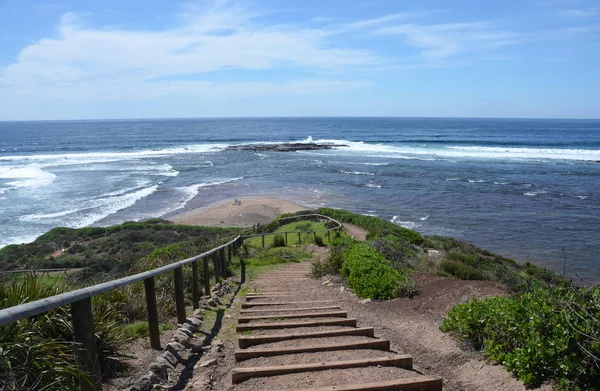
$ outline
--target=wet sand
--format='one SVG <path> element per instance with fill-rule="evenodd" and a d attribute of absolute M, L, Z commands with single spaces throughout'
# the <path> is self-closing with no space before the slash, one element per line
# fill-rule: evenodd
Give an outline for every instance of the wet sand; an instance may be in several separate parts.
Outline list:
<path fill-rule="evenodd" d="M 293 213 L 302 210 L 306 210 L 310 208 L 285 200 L 273 197 L 252 197 L 248 198 L 241 198 L 241 204 L 235 204 L 234 199 L 229 199 L 197 209 L 193 209 L 170 219 L 178 224 L 211 226 L 222 227 L 251 227 L 255 224 L 259 223 L 262 225 L 271 221 L 283 213 Z"/>

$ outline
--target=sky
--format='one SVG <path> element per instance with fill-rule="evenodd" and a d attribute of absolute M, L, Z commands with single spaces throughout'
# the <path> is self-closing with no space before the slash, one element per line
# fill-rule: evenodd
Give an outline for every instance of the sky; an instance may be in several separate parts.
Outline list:
<path fill-rule="evenodd" d="M 516 0 L 493 1 L 471 0 L 262 0 L 250 1 L 222 0 L 183 2 L 160 0 L 58 0 L 54 1 L 0 0 L 0 120 L 216 117 L 345 116 L 600 118 L 600 0 Z"/>

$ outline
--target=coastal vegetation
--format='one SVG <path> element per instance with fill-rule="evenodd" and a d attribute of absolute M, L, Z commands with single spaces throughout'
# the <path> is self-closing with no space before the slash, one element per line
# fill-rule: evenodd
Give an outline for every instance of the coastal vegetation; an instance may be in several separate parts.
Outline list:
<path fill-rule="evenodd" d="M 3 278 L 0 282 L 0 308 L 6 308 L 73 290 L 89 284 L 145 271 L 199 254 L 232 237 L 239 230 L 176 225 L 163 220 L 155 219 L 147 222 L 122 224 L 117 226 L 79 229 L 56 228 L 29 244 L 8 246 L 0 251 L 0 261 L 4 269 L 72 265 L 73 259 L 83 259 L 82 269 L 67 275 L 59 274 L 52 278 L 26 273 Z M 71 315 L 68 307 L 61 307 L 55 310 L 3 326 L 0 335 L 0 390 L 75 390 L 82 374 L 74 361 Z M 126 370 L 122 348 L 124 343 L 147 333 L 147 316 L 143 283 L 135 283 L 94 297 L 93 308 L 100 367 L 104 378 L 111 377 Z M 156 299 L 162 329 L 169 329 L 176 312 L 173 296 L 173 273 L 165 273 L 155 278 Z M 185 297 L 191 297 L 191 267 L 183 267 Z M 48 256 L 56 252 L 55 243 L 62 243 L 68 249 L 52 259 Z M 211 262 L 208 278 L 213 275 L 213 266 Z M 200 275 L 200 284 L 206 276 Z M 56 262 L 52 266 L 46 262 Z"/>
<path fill-rule="evenodd" d="M 536 288 L 526 293 L 508 297 L 497 297 L 480 300 L 474 299 L 467 303 L 458 305 L 451 310 L 441 326 L 441 331 L 450 332 L 492 361 L 505 365 L 508 371 L 529 386 L 535 386 L 553 380 L 558 390 L 597 390 L 600 383 L 600 288 L 590 289 L 563 284 L 555 287 Z"/>
<path fill-rule="evenodd" d="M 501 284 L 512 292 L 511 296 L 468 301 L 453 308 L 441 325 L 441 330 L 451 334 L 492 361 L 505 365 L 508 371 L 531 387 L 551 380 L 559 390 L 591 390 L 600 382 L 600 290 L 575 286 L 548 270 L 529 263 L 521 264 L 466 243 L 442 236 L 426 236 L 375 217 L 364 216 L 341 210 L 322 208 L 315 212 L 345 223 L 357 225 L 368 231 L 367 241 L 361 242 L 338 232 L 317 235 L 312 232 L 333 228 L 334 224 L 302 219 L 307 211 L 283 215 L 279 219 L 256 230 L 257 234 L 274 232 L 279 234 L 266 236 L 264 249 L 261 235 L 247 240 L 238 255 L 239 261 L 228 264 L 227 275 L 239 274 L 242 262 L 249 278 L 283 263 L 300 262 L 311 257 L 300 244 L 297 233 L 285 236 L 284 232 L 300 232 L 301 244 L 330 245 L 328 258 L 313 263 L 312 274 L 317 277 L 337 273 L 359 297 L 383 300 L 398 297 L 412 297 L 418 294 L 417 282 L 410 276 L 415 273 L 425 273 L 466 280 L 483 280 Z M 0 285 L 0 309 L 71 290 L 96 282 L 153 269 L 203 252 L 231 238 L 239 230 L 175 225 L 162 219 L 136 223 L 129 222 L 117 226 L 79 229 L 56 228 L 29 244 L 8 246 L 0 251 L 0 266 L 5 270 L 29 267 L 57 267 L 78 266 L 80 270 L 51 278 L 26 275 L 4 279 Z M 63 308 L 4 326 L 0 335 L 0 390 L 34 390 L 75 389 L 80 373 L 74 360 L 70 310 Z M 124 342 L 147 334 L 144 286 L 138 283 L 108 292 L 94 298 L 93 307 L 103 377 L 109 377 L 126 370 L 121 349 Z M 155 278 L 157 304 L 162 330 L 171 328 L 176 312 L 173 296 L 173 278 L 170 272 Z M 191 297 L 191 267 L 183 267 L 185 297 Z M 211 263 L 208 276 L 200 275 L 200 282 L 214 273 Z"/>

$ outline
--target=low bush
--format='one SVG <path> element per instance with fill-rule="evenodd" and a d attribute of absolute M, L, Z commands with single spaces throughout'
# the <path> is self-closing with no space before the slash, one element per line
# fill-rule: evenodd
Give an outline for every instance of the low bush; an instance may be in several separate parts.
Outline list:
<path fill-rule="evenodd" d="M 369 238 L 373 238 L 388 235 L 394 235 L 411 244 L 420 245 L 425 243 L 425 238 L 417 232 L 397 225 L 383 219 L 375 217 L 356 214 L 345 210 L 328 208 L 319 208 L 316 213 L 327 216 L 342 222 L 358 225 L 369 232 Z"/>
<path fill-rule="evenodd" d="M 324 242 L 322 237 L 317 235 L 313 238 L 315 239 L 315 244 L 320 247 L 322 247 L 324 246 Z"/>
<path fill-rule="evenodd" d="M 344 253 L 344 260 L 341 269 L 341 276 L 346 279 L 350 286 L 359 297 L 377 299 L 388 299 L 396 297 L 403 291 L 402 284 L 406 284 L 410 278 L 392 267 L 382 254 L 368 244 L 360 242 L 356 242 L 350 246 Z"/>
<path fill-rule="evenodd" d="M 467 264 L 455 261 L 443 261 L 440 266 L 442 271 L 458 279 L 465 280 L 491 280 L 490 275 L 485 272 L 475 268 Z"/>
<path fill-rule="evenodd" d="M 563 287 L 537 288 L 531 292 L 511 297 L 499 297 L 482 300 L 475 299 L 465 304 L 458 305 L 451 310 L 441 326 L 442 331 L 452 333 L 462 340 L 481 350 L 484 355 L 493 361 L 505 365 L 508 371 L 529 386 L 534 386 L 547 381 L 555 381 L 557 389 L 566 390 L 587 390 L 596 389 L 600 382 L 600 289 L 586 289 L 579 287 Z"/>
<path fill-rule="evenodd" d="M 344 260 L 344 255 L 345 247 L 341 246 L 336 246 L 331 248 L 330 253 L 326 261 L 316 261 L 311 264 L 311 277 L 318 278 L 327 275 L 336 275 L 338 274 Z"/>
<path fill-rule="evenodd" d="M 285 247 L 286 245 L 285 239 L 283 235 L 275 235 L 273 239 L 273 247 Z"/>

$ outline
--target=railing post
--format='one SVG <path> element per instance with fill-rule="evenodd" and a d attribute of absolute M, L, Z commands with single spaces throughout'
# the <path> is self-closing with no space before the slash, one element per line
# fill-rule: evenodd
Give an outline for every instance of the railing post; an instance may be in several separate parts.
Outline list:
<path fill-rule="evenodd" d="M 199 262 L 196 261 L 192 262 L 192 303 L 193 309 L 198 309 L 199 307 L 199 290 L 198 267 L 198 263 Z"/>
<path fill-rule="evenodd" d="M 215 251 L 213 254 L 214 276 L 215 274 L 215 283 L 218 283 L 220 278 L 219 261 L 219 251 Z"/>
<path fill-rule="evenodd" d="M 71 304 L 71 311 L 74 334 L 74 341 L 80 345 L 76 347 L 76 354 L 78 363 L 83 372 L 87 374 L 89 378 L 81 378 L 79 383 L 81 391 L 102 391 L 102 386 L 97 351 L 93 316 L 91 298 L 87 298 L 78 301 Z"/>
<path fill-rule="evenodd" d="M 144 284 L 147 308 L 147 314 L 149 329 L 150 342 L 151 348 L 159 350 L 161 349 L 160 335 L 159 330 L 159 324 L 155 290 L 155 284 L 154 277 L 151 277 L 144 280 Z"/>
<path fill-rule="evenodd" d="M 174 269 L 174 281 L 175 295 L 177 315 L 178 323 L 182 324 L 185 323 L 186 317 L 185 300 L 183 286 L 183 281 L 182 268 L 181 266 Z"/>
<path fill-rule="evenodd" d="M 225 248 L 222 248 L 219 250 L 220 254 L 220 275 L 223 280 L 224 280 L 227 278 L 226 267 L 226 263 Z"/>
<path fill-rule="evenodd" d="M 209 264 L 209 260 L 207 255 L 203 259 L 203 271 L 204 287 L 205 295 L 208 296 L 210 295 L 210 285 Z"/>
<path fill-rule="evenodd" d="M 298 232 L 298 244 L 300 245 L 302 244 L 301 239 L 301 234 L 302 233 Z"/>
<path fill-rule="evenodd" d="M 317 236 L 316 232 L 313 231 L 313 234 L 315 243 L 316 245 L 317 240 L 317 238 L 316 240 Z"/>
<path fill-rule="evenodd" d="M 331 238 L 329 229 L 327 232 L 328 242 L 331 243 Z"/>
<path fill-rule="evenodd" d="M 288 244 L 288 233 L 286 232 L 284 234 L 286 247 Z"/>
<path fill-rule="evenodd" d="M 228 263 L 231 263 L 232 257 L 232 246 L 231 244 L 227 246 L 228 252 Z"/>
<path fill-rule="evenodd" d="M 262 238 L 262 248 L 266 247 L 265 246 L 265 236 L 263 233 Z"/>

